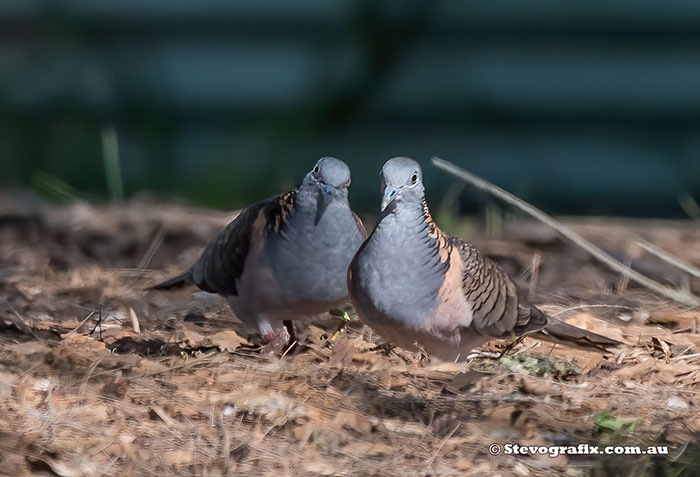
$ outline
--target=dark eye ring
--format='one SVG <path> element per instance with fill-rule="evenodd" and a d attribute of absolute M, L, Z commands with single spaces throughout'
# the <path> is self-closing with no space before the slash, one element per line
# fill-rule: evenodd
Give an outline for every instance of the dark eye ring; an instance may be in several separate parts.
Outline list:
<path fill-rule="evenodd" d="M 414 172 L 412 176 L 411 177 L 411 184 L 416 184 L 418 180 L 418 174 Z"/>

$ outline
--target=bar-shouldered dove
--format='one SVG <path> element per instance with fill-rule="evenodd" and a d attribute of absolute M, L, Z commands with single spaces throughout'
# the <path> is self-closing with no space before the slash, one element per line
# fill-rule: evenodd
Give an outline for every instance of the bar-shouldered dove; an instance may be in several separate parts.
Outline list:
<path fill-rule="evenodd" d="M 192 282 L 202 290 L 224 296 L 235 315 L 244 323 L 257 330 L 267 343 L 277 338 L 276 329 L 283 322 L 293 337 L 292 320 L 323 313 L 348 301 L 346 274 L 349 263 L 366 236 L 366 232 L 360 220 L 351 210 L 348 198 L 348 190 L 351 180 L 349 167 L 343 162 L 330 156 L 319 160 L 298 188 L 284 194 L 266 199 L 244 208 L 236 217 L 205 249 L 198 260 L 186 273 L 154 286 L 150 289 L 166 289 Z"/>
<path fill-rule="evenodd" d="M 381 172 L 383 196 L 379 221 L 371 236 L 360 247 L 348 270 L 348 285 L 351 299 L 360 318 L 386 340 L 396 345 L 410 349 L 422 348 L 433 358 L 450 361 L 464 359 L 472 349 L 493 338 L 503 338 L 541 331 L 551 338 L 599 347 L 618 345 L 618 342 L 551 318 L 529 303 L 518 291 L 514 283 L 500 267 L 460 238 L 447 235 L 439 229 L 431 217 L 425 200 L 421 167 L 413 159 L 398 157 L 385 162 Z"/>

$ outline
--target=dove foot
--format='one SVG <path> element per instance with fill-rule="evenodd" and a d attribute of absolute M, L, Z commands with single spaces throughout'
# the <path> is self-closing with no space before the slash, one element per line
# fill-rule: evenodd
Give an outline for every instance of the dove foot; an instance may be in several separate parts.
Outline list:
<path fill-rule="evenodd" d="M 264 344 L 269 344 L 273 342 L 277 338 L 277 334 L 273 331 L 271 331 L 267 333 L 262 336 Z"/>
<path fill-rule="evenodd" d="M 274 334 L 274 337 L 268 342 L 266 337 L 270 334 L 266 334 L 264 338 L 265 342 L 260 351 L 261 355 L 273 356 L 278 357 L 283 354 L 286 354 L 286 350 L 288 349 L 288 338 L 286 330 L 279 330 L 279 332 Z"/>

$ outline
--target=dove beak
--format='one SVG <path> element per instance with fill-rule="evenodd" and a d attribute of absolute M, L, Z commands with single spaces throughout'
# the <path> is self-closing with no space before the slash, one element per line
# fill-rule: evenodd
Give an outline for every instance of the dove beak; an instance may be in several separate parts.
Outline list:
<path fill-rule="evenodd" d="M 318 202 L 316 215 L 314 221 L 314 225 L 318 225 L 319 222 L 325 212 L 333 197 L 335 193 L 336 188 L 331 185 L 320 182 L 320 186 L 317 201 Z"/>
<path fill-rule="evenodd" d="M 397 189 L 387 186 L 384 191 L 384 195 L 381 204 L 380 208 L 380 212 L 382 212 L 388 207 L 390 203 L 392 203 L 398 193 Z"/>

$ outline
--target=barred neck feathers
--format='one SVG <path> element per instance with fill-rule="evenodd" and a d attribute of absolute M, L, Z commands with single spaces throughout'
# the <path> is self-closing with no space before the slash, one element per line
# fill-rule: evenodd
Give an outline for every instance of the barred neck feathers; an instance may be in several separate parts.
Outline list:
<path fill-rule="evenodd" d="M 298 189 L 296 188 L 271 200 L 265 210 L 267 229 L 272 231 L 275 233 L 280 233 L 283 229 L 288 219 L 295 207 L 297 202 Z"/>
<path fill-rule="evenodd" d="M 361 243 L 362 238 L 350 208 L 347 198 L 347 191 L 339 191 L 324 204 L 316 191 L 303 187 L 280 197 L 277 215 L 279 226 L 274 229 L 276 237 L 286 242 L 293 243 L 298 253 L 302 249 L 322 247 L 336 247 L 335 251 L 328 250 L 328 255 L 335 257 L 338 252 L 337 247 L 343 247 L 354 248 L 353 253 Z M 356 246 L 347 242 L 358 242 Z"/>
<path fill-rule="evenodd" d="M 431 243 L 433 252 L 439 259 L 440 267 L 445 270 L 449 267 L 450 259 L 453 249 L 452 243 L 447 235 L 441 231 L 433 219 L 428 208 L 426 200 L 424 196 L 421 203 L 422 209 L 422 220 L 425 225 L 425 230 L 427 234 L 428 238 Z"/>
<path fill-rule="evenodd" d="M 318 204 L 316 194 L 304 187 L 299 187 L 279 196 L 271 201 L 266 211 L 266 216 L 267 230 L 279 235 L 284 235 L 287 228 L 295 222 L 298 226 L 300 222 L 311 222 L 316 213 Z"/>
<path fill-rule="evenodd" d="M 390 229 L 399 226 L 405 235 L 405 242 L 407 246 L 416 248 L 416 253 L 425 254 L 425 265 L 438 268 L 445 272 L 449 266 L 453 247 L 448 235 L 442 232 L 432 218 L 424 197 L 420 204 L 403 203 L 398 205 L 386 216 L 381 219 L 376 231 L 382 233 L 383 225 Z"/>

